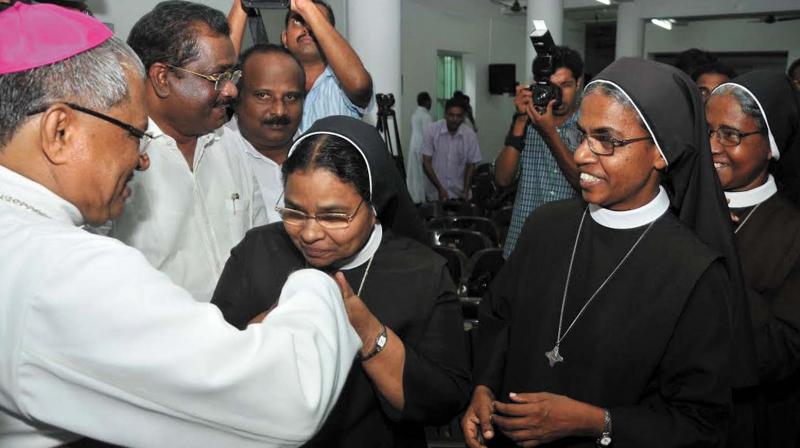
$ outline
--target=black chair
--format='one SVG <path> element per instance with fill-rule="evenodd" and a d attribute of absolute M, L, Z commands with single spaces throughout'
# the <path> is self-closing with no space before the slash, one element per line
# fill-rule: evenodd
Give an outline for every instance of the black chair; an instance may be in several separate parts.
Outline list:
<path fill-rule="evenodd" d="M 471 216 L 449 216 L 447 217 L 440 217 L 434 218 L 427 223 L 427 228 L 434 230 L 457 229 L 472 230 L 480 232 L 487 236 L 492 242 L 494 246 L 498 246 L 500 241 L 500 231 L 495 225 L 493 221 L 485 217 Z"/>
<path fill-rule="evenodd" d="M 440 207 L 446 216 L 481 216 L 481 212 L 480 207 L 476 204 L 460 200 L 448 200 L 440 203 Z"/>
<path fill-rule="evenodd" d="M 421 218 L 426 222 L 432 219 L 438 217 L 446 215 L 439 202 L 424 202 L 418 206 L 418 212 Z"/>
<path fill-rule="evenodd" d="M 462 294 L 464 290 L 463 285 L 466 277 L 467 267 L 469 263 L 467 256 L 457 248 L 440 246 L 434 246 L 434 250 L 446 259 L 447 263 L 447 267 L 453 281 L 457 289 L 457 293 Z"/>
<path fill-rule="evenodd" d="M 499 227 L 509 227 L 512 218 L 513 210 L 513 205 L 508 205 L 499 209 L 492 217 L 493 222 Z"/>
<path fill-rule="evenodd" d="M 479 232 L 471 230 L 455 229 L 445 229 L 443 230 L 430 230 L 432 243 L 436 246 L 445 246 L 460 249 L 465 255 L 469 257 L 479 250 L 492 247 L 496 247 L 487 236 Z"/>
<path fill-rule="evenodd" d="M 471 256 L 469 264 L 469 273 L 466 280 L 467 297 L 482 297 L 490 284 L 502 267 L 505 261 L 502 249 L 496 248 L 490 248 L 478 251 Z"/>
<path fill-rule="evenodd" d="M 472 202 L 478 204 L 481 209 L 485 210 L 492 207 L 494 205 L 492 200 L 495 196 L 497 191 L 494 181 L 494 175 L 490 172 L 485 172 L 481 173 L 476 173 L 472 180 L 471 187 L 472 196 L 471 197 Z"/>

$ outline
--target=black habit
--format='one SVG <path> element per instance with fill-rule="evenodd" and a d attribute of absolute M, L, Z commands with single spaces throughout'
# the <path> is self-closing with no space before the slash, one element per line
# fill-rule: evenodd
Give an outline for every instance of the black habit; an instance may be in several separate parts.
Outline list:
<path fill-rule="evenodd" d="M 481 307 L 477 383 L 490 386 L 499 401 L 507 401 L 508 392 L 552 392 L 609 409 L 613 419 L 613 438 L 615 447 L 678 447 L 700 442 L 719 443 L 728 417 L 730 355 L 729 320 L 710 316 L 726 316 L 727 277 L 718 257 L 669 212 L 665 212 L 583 314 L 561 344 L 560 351 L 565 360 L 551 367 L 545 355 L 555 344 L 564 284 L 579 221 L 586 206 L 581 199 L 549 203 L 532 214 L 523 230 L 519 244 L 494 281 Z M 586 217 L 576 255 L 564 316 L 565 328 L 647 226 L 626 230 L 608 229 Z M 594 446 L 594 439 L 563 440 L 553 446 Z M 496 446 L 513 446 L 507 441 Z"/>
<path fill-rule="evenodd" d="M 498 400 L 508 401 L 508 392 L 554 392 L 610 410 L 614 448 L 641 447 L 720 446 L 724 441 L 731 410 L 731 384 L 750 385 L 757 383 L 750 318 L 744 295 L 744 284 L 723 193 L 713 167 L 703 104 L 695 84 L 676 68 L 637 58 L 621 58 L 606 68 L 592 81 L 614 85 L 629 98 L 668 165 L 662 174 L 662 185 L 669 195 L 670 209 L 658 218 L 627 260 L 586 309 L 559 347 L 564 361 L 551 367 L 544 353 L 553 349 L 558 335 L 559 316 L 571 252 L 586 204 L 579 199 L 548 204 L 530 215 L 517 247 L 495 280 L 480 308 L 475 370 L 476 382 L 490 387 Z M 643 226 L 627 230 L 607 228 L 586 217 L 577 250 L 563 321 L 566 330 L 578 312 L 647 227 Z M 593 438 L 557 440 L 549 446 L 595 446 Z"/>
<path fill-rule="evenodd" d="M 736 234 L 745 278 L 755 332 L 759 371 L 761 378 L 758 397 L 756 435 L 760 447 L 780 448 L 800 446 L 800 295 L 800 211 L 780 194 L 776 194 L 760 204 Z M 753 211 L 753 207 L 732 210 L 742 220 Z"/>
<path fill-rule="evenodd" d="M 800 295 L 800 211 L 797 207 L 800 196 L 797 179 L 800 171 L 800 96 L 786 75 L 777 71 L 756 70 L 735 78 L 728 83 L 742 87 L 756 99 L 770 138 L 780 156 L 773 158 L 771 169 L 775 174 L 779 192 L 756 205 L 730 209 L 739 219 L 736 241 L 740 256 L 754 331 L 759 379 L 759 386 L 736 389 L 736 425 L 728 446 L 770 448 L 800 447 Z"/>
<path fill-rule="evenodd" d="M 465 344 L 460 306 L 443 259 L 424 246 L 408 238 L 396 236 L 385 230 L 383 239 L 369 270 L 361 297 L 374 315 L 398 335 L 406 347 L 403 377 L 406 407 L 400 413 L 380 397 L 358 361 L 353 366 L 339 400 L 317 436 L 306 446 L 321 447 L 426 447 L 423 424 L 433 425 L 446 423 L 460 411 L 469 397 L 470 379 L 466 363 Z M 290 240 L 280 222 L 249 231 L 244 240 L 232 251 L 216 290 L 212 302 L 219 307 L 227 321 L 241 329 L 255 316 L 272 306 L 289 274 L 305 266 L 305 261 Z M 343 272 L 351 285 L 359 285 L 366 268 L 366 264 Z"/>
<path fill-rule="evenodd" d="M 426 448 L 423 425 L 439 425 L 450 421 L 466 405 L 470 391 L 470 380 L 460 304 L 443 258 L 417 241 L 424 240 L 424 229 L 405 186 L 382 139 L 374 127 L 354 118 L 335 116 L 319 120 L 293 146 L 293 150 L 303 138 L 318 134 L 335 135 L 350 141 L 366 160 L 371 182 L 369 203 L 375 210 L 383 231 L 383 237 L 373 259 L 360 297 L 375 316 L 398 335 L 405 345 L 405 360 L 403 373 L 404 409 L 399 412 L 380 396 L 359 362 L 355 362 L 339 399 L 320 431 L 306 446 L 311 447 L 372 448 Z M 251 319 L 271 306 L 277 298 L 288 275 L 306 264 L 302 255 L 293 244 L 280 222 L 251 230 L 232 252 L 220 279 L 212 301 L 220 308 L 226 320 L 239 328 L 244 328 Z M 357 290 L 369 263 L 365 263 L 352 269 L 342 271 L 350 284 Z"/>

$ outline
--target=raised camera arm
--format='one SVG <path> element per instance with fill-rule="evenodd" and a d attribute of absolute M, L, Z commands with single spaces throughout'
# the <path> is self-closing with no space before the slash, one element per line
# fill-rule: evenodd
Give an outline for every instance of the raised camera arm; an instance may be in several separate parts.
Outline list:
<path fill-rule="evenodd" d="M 262 9 L 286 9 L 290 7 L 290 0 L 242 0 L 242 6 L 247 14 L 247 26 L 253 39 L 254 43 L 269 43 L 268 35 L 260 11 Z"/>

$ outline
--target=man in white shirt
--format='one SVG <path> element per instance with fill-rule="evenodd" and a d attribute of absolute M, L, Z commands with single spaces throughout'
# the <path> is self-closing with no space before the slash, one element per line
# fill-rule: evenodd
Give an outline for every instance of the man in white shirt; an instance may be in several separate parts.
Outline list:
<path fill-rule="evenodd" d="M 85 437 L 125 446 L 215 446 L 252 447 L 299 446 L 311 437 L 334 405 L 360 342 L 348 321 L 342 297 L 333 280 L 318 271 L 302 270 L 290 277 L 277 305 L 264 320 L 241 331 L 228 325 L 214 305 L 195 302 L 189 294 L 152 267 L 138 251 L 115 240 L 87 232 L 79 226 L 106 222 L 122 212 L 134 170 L 148 167 L 144 82 L 144 69 L 133 51 L 96 19 L 52 5 L 28 5 L 20 2 L 0 13 L 0 96 L 7 107 L 0 107 L 0 397 L 0 446 L 18 448 L 57 446 Z"/>
<path fill-rule="evenodd" d="M 298 128 L 303 111 L 305 77 L 302 67 L 295 57 L 283 47 L 269 44 L 259 44 L 250 48 L 240 57 L 242 74 L 235 116 L 226 126 L 226 132 L 222 142 L 227 151 L 243 154 L 254 171 L 266 208 L 268 222 L 281 221 L 274 206 L 282 206 L 283 186 L 281 167 L 286 158 Z"/>
<path fill-rule="evenodd" d="M 417 97 L 418 106 L 412 115 L 411 120 L 411 129 L 412 127 L 408 156 L 406 163 L 406 176 L 407 186 L 412 199 L 416 203 L 421 203 L 425 202 L 425 190 L 426 180 L 423 168 L 421 151 L 423 142 L 424 131 L 433 121 L 430 111 L 432 104 L 432 100 L 428 92 L 420 92 Z"/>
<path fill-rule="evenodd" d="M 113 223 L 110 235 L 142 251 L 153 266 L 165 273 L 175 282 L 186 289 L 198 300 L 209 301 L 231 249 L 240 242 L 247 230 L 267 222 L 265 205 L 252 170 L 241 152 L 225 150 L 222 143 L 227 112 L 237 96 L 236 82 L 240 75 L 225 16 L 221 12 L 200 4 L 185 2 L 164 2 L 142 17 L 131 30 L 128 42 L 142 60 L 147 71 L 146 94 L 151 130 L 155 137 L 149 151 L 153 167 L 131 183 L 132 193 L 124 214 Z"/>

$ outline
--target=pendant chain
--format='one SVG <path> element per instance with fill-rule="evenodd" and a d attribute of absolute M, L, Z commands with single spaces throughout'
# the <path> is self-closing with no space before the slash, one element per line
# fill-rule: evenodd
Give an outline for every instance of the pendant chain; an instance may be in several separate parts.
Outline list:
<path fill-rule="evenodd" d="M 374 258 L 374 254 L 369 260 L 367 264 L 366 268 L 361 280 L 359 288 L 357 292 L 357 294 L 360 298 L 370 267 Z"/>
<path fill-rule="evenodd" d="M 753 214 L 763 202 L 756 204 L 753 208 L 739 224 L 734 231 L 734 234 L 738 233 L 738 232 L 750 218 Z"/>
<path fill-rule="evenodd" d="M 569 333 L 575 324 L 593 300 L 610 280 L 629 257 L 658 219 L 651 222 L 616 266 L 585 303 L 562 335 L 564 311 L 577 248 L 583 226 L 588 210 L 588 205 L 582 215 L 572 252 L 564 289 L 559 319 L 558 333 L 553 350 L 545 354 L 550 361 L 551 368 L 555 363 L 563 361 L 563 357 L 559 353 L 560 344 Z"/>

